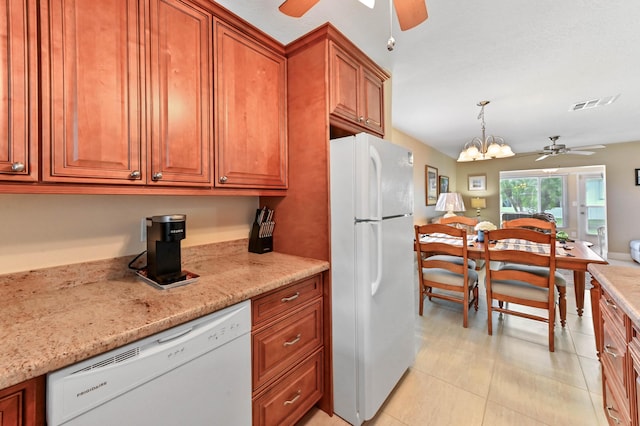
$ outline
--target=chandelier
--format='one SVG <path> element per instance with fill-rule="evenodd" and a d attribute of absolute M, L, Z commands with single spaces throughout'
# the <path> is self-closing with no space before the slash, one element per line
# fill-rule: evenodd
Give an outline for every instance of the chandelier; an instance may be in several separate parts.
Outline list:
<path fill-rule="evenodd" d="M 466 162 L 480 160 L 485 160 L 495 158 L 503 158 L 515 155 L 510 146 L 506 144 L 503 138 L 491 135 L 487 137 L 485 135 L 484 109 L 491 101 L 480 101 L 477 105 L 482 108 L 477 118 L 481 120 L 482 138 L 474 137 L 470 142 L 466 143 L 457 160 L 459 162 Z"/>

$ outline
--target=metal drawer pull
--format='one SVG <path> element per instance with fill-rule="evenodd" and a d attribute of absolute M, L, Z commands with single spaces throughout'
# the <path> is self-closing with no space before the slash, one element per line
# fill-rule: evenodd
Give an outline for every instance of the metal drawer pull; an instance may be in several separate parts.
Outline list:
<path fill-rule="evenodd" d="M 284 401 L 283 406 L 289 405 L 294 403 L 300 398 L 301 394 L 301 390 L 298 390 L 295 396 L 290 400 Z"/>
<path fill-rule="evenodd" d="M 283 344 L 283 346 L 288 347 L 286 346 L 291 346 L 299 342 L 301 338 L 301 334 L 298 334 L 293 340 L 289 341 L 285 341 Z"/>
<path fill-rule="evenodd" d="M 618 309 L 614 302 L 613 302 L 609 299 L 605 299 L 605 304 L 610 307 L 617 310 Z"/>
<path fill-rule="evenodd" d="M 281 299 L 281 302 L 285 303 L 291 301 L 292 301 L 298 298 L 300 294 L 301 293 L 297 292 L 295 294 L 289 297 L 285 297 Z"/>
<path fill-rule="evenodd" d="M 611 414 L 612 411 L 617 411 L 611 406 L 606 406 L 607 413 L 610 418 L 614 420 L 616 424 L 620 424 L 620 419 Z"/>
<path fill-rule="evenodd" d="M 614 352 L 610 350 L 615 348 L 609 345 L 605 345 L 604 348 L 604 352 L 610 355 L 615 358 L 619 355 Z"/>

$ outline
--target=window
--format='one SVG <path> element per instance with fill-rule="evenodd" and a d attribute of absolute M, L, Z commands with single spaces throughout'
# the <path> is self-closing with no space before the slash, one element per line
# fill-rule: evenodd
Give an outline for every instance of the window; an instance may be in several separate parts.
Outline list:
<path fill-rule="evenodd" d="M 566 180 L 564 176 L 527 176 L 521 175 L 516 177 L 501 177 L 500 182 L 500 199 L 501 205 L 500 212 L 501 218 L 504 213 L 519 213 L 517 212 L 529 213 L 544 212 L 553 214 L 556 220 L 556 227 L 561 228 L 566 223 L 565 218 Z"/>

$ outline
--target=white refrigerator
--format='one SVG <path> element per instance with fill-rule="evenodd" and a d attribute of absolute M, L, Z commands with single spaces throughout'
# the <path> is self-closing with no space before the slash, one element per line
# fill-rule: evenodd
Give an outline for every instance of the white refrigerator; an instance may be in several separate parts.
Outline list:
<path fill-rule="evenodd" d="M 330 147 L 331 213 L 331 259 L 332 279 L 334 412 L 353 425 L 359 425 L 373 417 L 403 374 L 414 362 L 414 269 L 413 236 L 413 168 L 412 153 L 406 149 L 370 135 L 362 133 L 354 136 L 331 140 Z"/>

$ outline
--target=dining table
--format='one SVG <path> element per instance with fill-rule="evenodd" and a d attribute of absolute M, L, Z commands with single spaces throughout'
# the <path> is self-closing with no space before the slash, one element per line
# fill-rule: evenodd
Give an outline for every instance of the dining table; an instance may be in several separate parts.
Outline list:
<path fill-rule="evenodd" d="M 568 240 L 563 243 L 559 241 L 556 242 L 556 269 L 561 269 L 573 271 L 573 276 L 575 297 L 577 312 L 578 316 L 582 316 L 584 310 L 585 288 L 586 274 L 588 265 L 593 263 L 598 264 L 605 264 L 609 263 L 591 249 L 592 243 L 579 240 Z M 479 242 L 475 236 L 469 235 L 467 241 L 468 251 L 467 249 L 468 257 L 475 260 L 484 259 L 484 247 L 487 242 Z"/>

